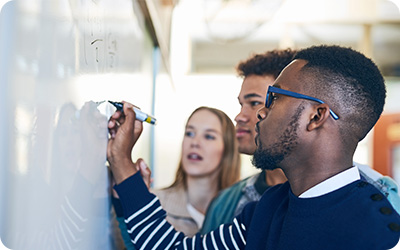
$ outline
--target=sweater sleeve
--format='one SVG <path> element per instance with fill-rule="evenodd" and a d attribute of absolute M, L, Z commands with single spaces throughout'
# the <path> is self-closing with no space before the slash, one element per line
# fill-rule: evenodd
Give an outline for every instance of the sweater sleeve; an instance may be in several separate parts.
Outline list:
<path fill-rule="evenodd" d="M 162 208 L 158 199 L 155 195 L 149 192 L 139 173 L 137 173 L 114 187 L 119 195 L 128 231 L 133 243 L 137 249 L 237 249 L 243 249 L 246 242 L 246 227 L 242 221 L 240 216 L 234 219 L 232 224 L 226 224 L 222 225 L 216 230 L 204 235 L 197 234 L 191 238 L 187 237 L 182 233 L 175 230 L 166 220 L 166 213 Z"/>

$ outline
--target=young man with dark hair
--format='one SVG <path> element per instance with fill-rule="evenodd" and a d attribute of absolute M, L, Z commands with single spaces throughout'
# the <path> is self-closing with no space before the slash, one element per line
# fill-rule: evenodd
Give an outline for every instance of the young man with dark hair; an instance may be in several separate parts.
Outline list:
<path fill-rule="evenodd" d="M 252 160 L 255 166 L 262 169 L 282 169 L 289 181 L 269 188 L 258 202 L 249 203 L 231 224 L 226 224 L 206 235 L 198 234 L 192 238 L 185 237 L 183 233 L 176 232 L 165 220 L 165 214 L 155 196 L 149 192 L 131 157 L 131 151 L 142 130 L 142 124 L 135 120 L 135 114 L 129 103 L 124 104 L 124 115 L 117 111 L 111 118 L 109 124 L 110 136 L 107 153 L 110 166 L 117 184 L 115 188 L 120 196 L 129 232 L 135 245 L 144 249 L 303 249 L 390 249 L 398 243 L 400 235 L 400 217 L 385 196 L 374 186 L 365 181 L 353 163 L 353 156 L 358 143 L 372 128 L 382 113 L 386 92 L 383 78 L 375 64 L 369 59 L 352 49 L 335 46 L 314 46 L 300 51 L 292 61 L 268 89 L 265 107 L 259 110 L 256 137 L 257 149 Z"/>
<path fill-rule="evenodd" d="M 268 86 L 272 85 L 275 80 L 283 69 L 291 62 L 296 51 L 291 49 L 278 50 L 278 49 L 259 54 L 256 54 L 238 64 L 236 68 L 238 75 L 244 79 L 241 88 L 238 98 L 241 108 L 239 114 L 235 117 L 237 138 L 239 143 L 239 152 L 248 155 L 253 155 L 256 149 L 255 139 L 255 126 L 257 122 L 257 111 L 264 106 L 265 99 Z M 203 226 L 200 232 L 204 234 L 216 228 L 221 224 L 227 223 L 231 222 L 236 215 L 240 214 L 246 204 L 250 202 L 259 200 L 264 192 L 271 186 L 285 182 L 287 180 L 281 169 L 276 169 L 272 170 L 264 170 L 259 173 L 246 178 L 221 192 L 210 205 L 207 211 Z"/>

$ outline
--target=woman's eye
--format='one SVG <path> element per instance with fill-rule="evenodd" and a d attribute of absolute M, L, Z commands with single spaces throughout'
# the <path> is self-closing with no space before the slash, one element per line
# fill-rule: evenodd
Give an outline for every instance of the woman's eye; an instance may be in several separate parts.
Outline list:
<path fill-rule="evenodd" d="M 215 138 L 215 136 L 208 134 L 204 136 L 206 137 L 205 138 L 208 140 L 214 140 Z"/>
<path fill-rule="evenodd" d="M 192 131 L 186 131 L 185 134 L 185 136 L 190 137 L 194 137 L 194 132 Z"/>

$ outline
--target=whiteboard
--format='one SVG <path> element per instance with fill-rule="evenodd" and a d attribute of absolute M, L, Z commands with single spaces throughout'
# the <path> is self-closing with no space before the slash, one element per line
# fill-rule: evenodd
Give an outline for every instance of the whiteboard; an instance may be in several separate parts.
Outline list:
<path fill-rule="evenodd" d="M 106 165 L 107 117 L 113 110 L 99 103 L 104 100 L 130 101 L 141 107 L 143 111 L 151 110 L 153 69 L 152 62 L 153 45 L 144 27 L 144 19 L 135 1 L 127 0 L 20 0 L 9 2 L 3 6 L 0 17 L 0 102 L 1 106 L 0 139 L 0 239 L 10 249 L 115 249 L 115 243 L 110 217 L 110 176 Z M 149 139 L 145 131 L 140 143 L 135 151 L 144 158 L 148 157 Z"/>

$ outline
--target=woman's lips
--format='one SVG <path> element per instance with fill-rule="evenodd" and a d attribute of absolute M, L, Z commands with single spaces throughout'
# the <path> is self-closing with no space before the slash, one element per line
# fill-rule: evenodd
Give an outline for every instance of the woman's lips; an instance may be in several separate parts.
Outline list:
<path fill-rule="evenodd" d="M 192 153 L 188 154 L 187 158 L 190 160 L 199 161 L 203 160 L 203 157 L 196 153 Z"/>

